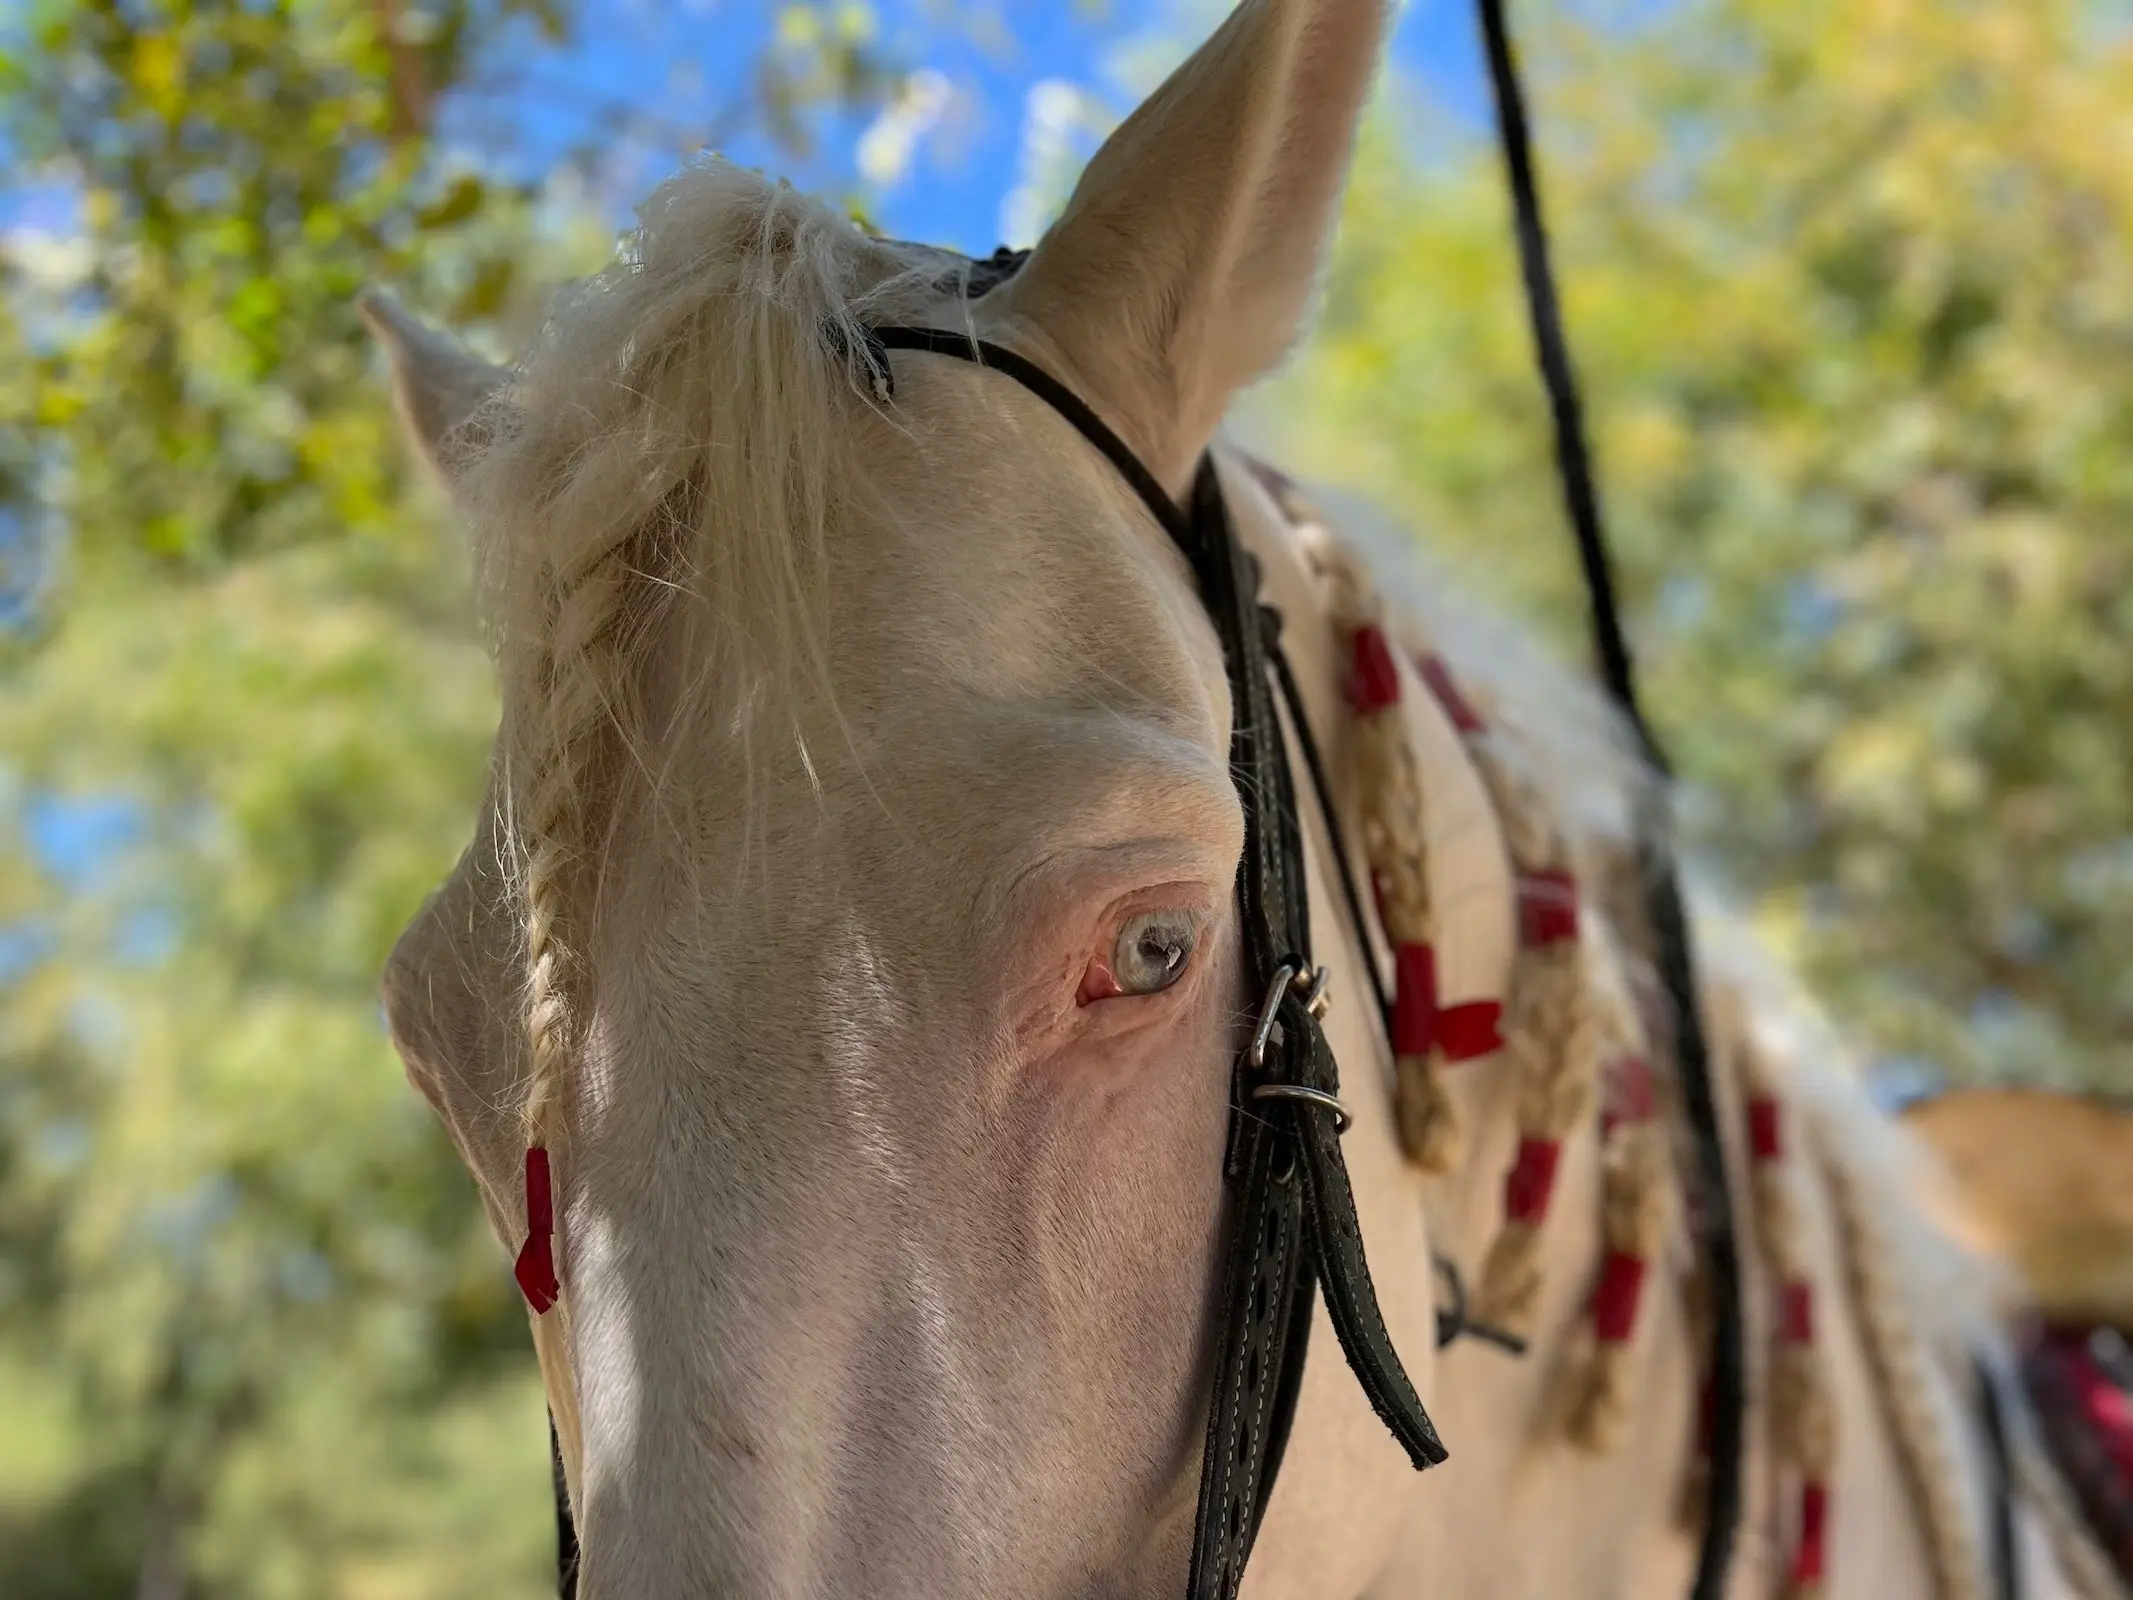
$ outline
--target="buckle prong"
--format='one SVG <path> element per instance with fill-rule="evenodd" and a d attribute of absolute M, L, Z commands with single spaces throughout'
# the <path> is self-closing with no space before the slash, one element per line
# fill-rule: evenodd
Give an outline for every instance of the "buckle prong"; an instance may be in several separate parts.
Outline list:
<path fill-rule="evenodd" d="M 1276 1023 L 1279 1007 L 1284 994 L 1300 973 L 1299 964 L 1284 960 L 1271 977 L 1247 1053 L 1249 1064 L 1256 1070 L 1263 1067 L 1268 1043 Z"/>

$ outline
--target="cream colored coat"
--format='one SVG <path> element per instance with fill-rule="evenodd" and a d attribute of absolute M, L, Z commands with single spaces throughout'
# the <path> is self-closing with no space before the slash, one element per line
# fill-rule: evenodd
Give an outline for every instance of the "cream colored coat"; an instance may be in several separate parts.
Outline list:
<path fill-rule="evenodd" d="M 1241 1009 L 1230 898 L 1242 822 L 1225 766 L 1230 712 L 1218 649 L 1177 554 L 1086 442 L 1015 384 L 955 362 L 898 354 L 896 404 L 884 413 L 824 330 L 887 319 L 961 324 L 1026 351 L 1088 398 L 1171 486 L 1182 487 L 1235 391 L 1282 357 L 1301 326 L 1386 20 L 1381 0 L 1250 0 L 1096 158 L 1066 216 L 1017 280 L 966 311 L 932 255 L 877 245 L 793 194 L 712 162 L 656 195 L 630 258 L 566 303 L 519 370 L 494 373 L 375 299 L 404 407 L 474 525 L 499 642 L 506 710 L 490 800 L 459 870 L 405 935 L 386 982 L 394 1039 L 476 1175 L 501 1241 L 522 1239 L 521 1157 L 530 1138 L 556 1151 L 563 1302 L 535 1326 L 585 1548 L 583 1600 L 1172 1597 L 1182 1590 L 1198 1467 L 1227 1082 Z M 1331 1034 L 1358 1119 L 1346 1149 L 1389 1328 L 1453 1450 L 1442 1470 L 1410 1473 L 1319 1328 L 1286 1465 L 1246 1585 L 1254 1599 L 1667 1596 L 1687 1591 L 1695 1376 L 1678 1238 L 1638 1337 L 1633 1426 L 1602 1455 L 1566 1443 L 1559 1411 L 1599 1248 L 1592 1125 L 1572 1137 L 1548 1242 L 1540 1340 L 1524 1361 L 1473 1345 L 1435 1355 L 1433 1249 L 1474 1268 L 1493 1238 L 1518 1086 L 1498 1063 L 1458 1069 L 1471 1141 L 1459 1171 L 1431 1180 L 1403 1158 L 1384 1048 L 1312 819 L 1316 952 L 1337 974 Z M 1779 1046 L 1803 1150 L 1803 1192 L 1841 1423 L 1832 1592 L 1860 1600 L 1980 1592 L 1983 1468 L 1961 1390 L 1979 1302 L 1906 1206 L 1899 1143 L 1827 1061 Z M 1455 731 L 1419 693 L 1405 702 L 1429 800 L 1428 861 L 1451 994 L 1501 994 L 1512 962 L 1511 878 L 1498 819 Z M 1541 732 L 1565 826 L 1599 860 L 1633 774 L 1574 690 L 1506 673 L 1438 588 L 1408 584 L 1409 626 Z M 1348 739 L 1323 549 L 1230 457 L 1223 480 L 1281 611 L 1314 723 L 1337 759 Z M 1198 919 L 1187 976 L 1162 994 L 1076 1004 L 1124 918 L 1153 909 Z M 1757 1474 L 1733 1594 L 1768 1593 L 1784 1504 Z M 2032 1530 L 2033 1596 L 2068 1593 Z M 1907 1433 L 1880 1375 L 1894 1364 L 1912 1415 Z M 1887 1231 L 1841 1249 L 1846 1214 Z M 1604 962 L 1635 966 L 1593 918 Z"/>

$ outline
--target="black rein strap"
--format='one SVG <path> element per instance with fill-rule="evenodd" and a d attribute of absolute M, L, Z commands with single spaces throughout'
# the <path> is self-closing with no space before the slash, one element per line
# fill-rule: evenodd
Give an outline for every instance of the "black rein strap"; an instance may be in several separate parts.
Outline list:
<path fill-rule="evenodd" d="M 1712 1311 L 1711 1391 L 1705 1528 L 1691 1600 L 1723 1600 L 1742 1508 L 1747 1375 L 1740 1267 L 1720 1119 L 1701 1019 L 1692 944 L 1678 880 L 1669 796 L 1656 785 L 1641 823 L 1648 913 L 1658 973 L 1671 1003 L 1683 1100 L 1699 1161 L 1697 1189 Z M 1607 690 L 1662 779 L 1668 765 L 1639 705 L 1632 658 L 1620 620 L 1578 390 L 1562 322 L 1536 180 L 1527 117 L 1501 0 L 1478 0 L 1514 211 L 1528 310 L 1553 417 L 1559 478 L 1588 586 L 1596 655 Z"/>
<path fill-rule="evenodd" d="M 1258 566 L 1234 535 L 1211 457 L 1201 461 L 1189 513 L 1178 506 L 1129 447 L 1079 397 L 1031 360 L 1003 347 L 937 328 L 891 327 L 871 333 L 880 349 L 928 352 L 999 370 L 1044 400 L 1114 464 L 1186 557 L 1221 642 L 1233 699 L 1232 772 L 1247 824 L 1237 895 L 1249 977 L 1261 1003 L 1255 1041 L 1233 1071 L 1226 1174 L 1232 1189 L 1225 1237 L 1216 1359 L 1187 1600 L 1233 1600 L 1274 1484 L 1295 1409 L 1312 1315 L 1312 1289 L 1319 1288 L 1347 1359 L 1373 1407 L 1420 1470 L 1445 1460 L 1445 1450 L 1386 1333 L 1367 1267 L 1340 1139 L 1345 1126 L 1337 1068 L 1311 1007 L 1307 881 L 1301 829 L 1274 685 L 1281 661 L 1278 634 L 1260 603 Z"/>
<path fill-rule="evenodd" d="M 1691 1600 L 1719 1600 L 1724 1591 L 1743 1503 L 1742 1464 L 1747 1386 L 1739 1261 L 1722 1138 L 1697 998 L 1692 945 L 1675 866 L 1671 811 L 1664 793 L 1655 790 L 1643 827 L 1648 909 L 1660 976 L 1672 1003 L 1684 1099 L 1700 1160 L 1699 1186 L 1714 1312 L 1707 1522 Z M 1670 776 L 1668 763 L 1638 701 L 1633 658 L 1622 627 L 1576 381 L 1553 275 L 1524 101 L 1505 15 L 1505 0 L 1478 0 L 1509 183 L 1530 322 L 1552 414 L 1560 485 L 1578 549 L 1589 596 L 1595 655 L 1608 692 L 1659 776 Z M 2005 1418 L 1995 1372 L 1980 1362 L 1978 1378 L 1991 1484 L 1991 1562 L 2001 1600 L 2017 1600 L 2021 1587 Z"/>

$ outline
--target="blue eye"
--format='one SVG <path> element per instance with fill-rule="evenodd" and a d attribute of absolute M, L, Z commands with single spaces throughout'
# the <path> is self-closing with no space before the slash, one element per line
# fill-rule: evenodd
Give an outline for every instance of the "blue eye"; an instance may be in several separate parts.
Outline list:
<path fill-rule="evenodd" d="M 1171 910 L 1148 913 L 1132 918 L 1122 927 L 1112 954 L 1111 969 L 1119 991 L 1128 995 L 1152 994 L 1173 986 L 1187 971 L 1199 937 L 1198 921 L 1191 912 Z"/>

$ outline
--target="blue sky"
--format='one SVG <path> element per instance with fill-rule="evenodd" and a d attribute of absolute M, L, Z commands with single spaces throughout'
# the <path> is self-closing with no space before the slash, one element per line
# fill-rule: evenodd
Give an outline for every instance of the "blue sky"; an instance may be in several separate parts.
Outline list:
<path fill-rule="evenodd" d="M 688 152 L 710 143 L 731 157 L 778 172 L 811 191 L 859 201 L 889 233 L 986 254 L 1003 239 L 1003 207 L 1028 165 L 1032 108 L 1046 87 L 1073 86 L 1095 113 L 1119 115 L 1229 9 L 1229 0 L 873 0 L 875 51 L 906 78 L 936 75 L 949 100 L 916 144 L 899 182 L 871 182 L 861 173 L 860 150 L 874 117 L 818 116 L 816 149 L 797 158 L 753 128 L 722 137 L 720 110 L 748 100 L 748 75 L 771 42 L 780 0 L 580 0 L 569 38 L 550 43 L 527 24 L 483 60 L 476 83 L 447 103 L 444 132 L 473 165 L 500 164 L 526 177 L 550 173 L 587 148 L 603 153 L 598 195 L 616 221 Z M 1490 112 L 1471 0 L 1405 0 L 1392 54 L 1397 95 L 1422 99 L 1454 125 L 1486 130 Z M 76 225 L 76 196 L 66 181 L 22 174 L 0 182 L 0 223 L 20 249 L 27 235 L 63 241 Z M 1089 153 L 1096 135 L 1084 120 L 1059 158 L 1062 169 Z"/>
<path fill-rule="evenodd" d="M 1060 183 L 1094 143 L 1096 123 L 1121 113 L 1228 10 L 1227 0 L 874 0 L 874 48 L 907 82 L 932 87 L 935 114 L 909 125 L 917 135 L 894 182 L 867 178 L 861 153 L 872 127 L 877 160 L 884 146 L 875 115 L 822 117 L 813 153 L 797 160 L 758 131 L 717 138 L 718 108 L 746 101 L 750 71 L 772 41 L 778 0 L 581 0 L 570 37 L 558 45 L 526 27 L 482 65 L 477 83 L 447 107 L 445 133 L 473 162 L 499 162 L 528 176 L 549 172 L 585 147 L 612 153 L 598 180 L 601 199 L 622 224 L 628 207 L 691 150 L 713 138 L 727 155 L 786 174 L 805 188 L 860 200 L 889 232 L 986 255 L 1003 237 L 1003 204 L 1028 169 L 1033 104 L 1070 105 L 1081 115 L 1054 157 Z M 1470 0 L 1408 0 L 1394 51 L 1400 80 L 1461 120 L 1479 122 L 1487 110 Z M 79 890 L 138 837 L 143 819 L 121 796 L 40 802 L 27 819 L 31 846 L 49 868 Z M 72 185 L 32 179 L 0 183 L 0 221 L 18 254 L 40 237 L 59 249 L 78 223 Z M 0 942 L 0 975 L 22 954 Z M 616 135 L 617 116 L 638 124 L 635 134 Z"/>
<path fill-rule="evenodd" d="M 1018 183 L 1028 152 L 1033 89 L 1073 85 L 1102 110 L 1124 111 L 1148 78 L 1227 9 L 1215 0 L 877 0 L 878 48 L 900 70 L 940 75 L 916 80 L 940 99 L 900 183 L 869 184 L 860 173 L 859 150 L 871 119 L 826 118 L 813 157 L 796 162 L 756 135 L 721 140 L 726 154 L 788 174 L 804 187 L 854 195 L 889 232 L 984 254 L 1002 237 L 1002 203 Z M 464 138 L 492 153 L 505 148 L 528 170 L 545 170 L 578 144 L 623 149 L 626 159 L 602 178 L 605 198 L 641 195 L 737 96 L 770 34 L 774 5 L 765 0 L 589 0 L 571 39 L 560 48 L 522 39 L 498 59 L 481 91 L 463 99 L 454 116 Z M 1478 123 L 1488 114 L 1484 79 L 1469 0 L 1409 0 L 1393 52 L 1399 81 L 1460 121 Z M 602 132 L 604 118 L 624 108 L 652 125 L 648 138 L 635 142 Z M 1084 154 L 1091 135 L 1082 127 L 1074 146 Z"/>

